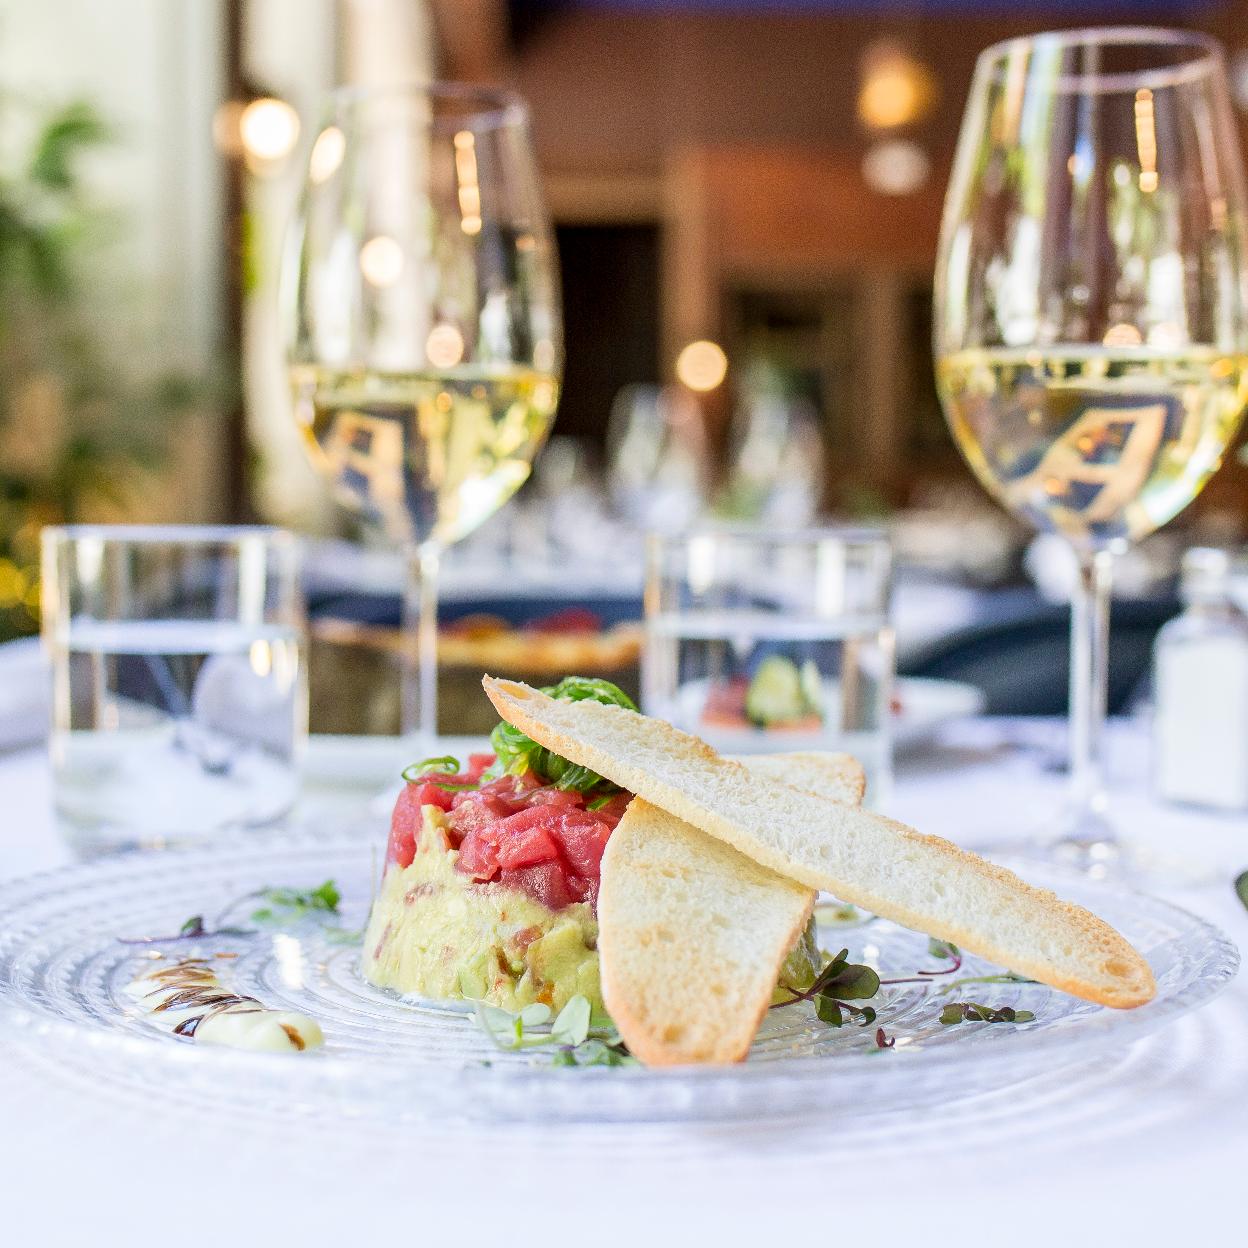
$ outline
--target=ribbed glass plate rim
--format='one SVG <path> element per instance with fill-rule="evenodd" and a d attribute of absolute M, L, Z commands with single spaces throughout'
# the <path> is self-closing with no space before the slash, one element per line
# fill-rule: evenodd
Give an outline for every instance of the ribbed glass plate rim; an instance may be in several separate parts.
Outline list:
<path fill-rule="evenodd" d="M 255 833 L 222 838 L 210 847 L 125 854 L 24 876 L 0 885 L 0 1019 L 18 1031 L 142 1060 L 147 1067 L 159 1062 L 172 1073 L 186 1069 L 271 1080 L 278 1075 L 296 1088 L 368 1089 L 380 1084 L 414 1090 L 436 1084 L 443 1093 L 450 1083 L 467 1097 L 523 1087 L 537 1094 L 547 1089 L 566 1092 L 570 1078 L 587 1091 L 593 1088 L 663 1087 L 681 1086 L 700 1093 L 719 1088 L 748 1092 L 751 1104 L 763 1104 L 769 1087 L 783 1087 L 790 1096 L 798 1085 L 813 1089 L 831 1079 L 897 1079 L 920 1071 L 927 1077 L 973 1066 L 977 1072 L 998 1064 L 1011 1064 L 1023 1071 L 1048 1063 L 1055 1051 L 1065 1049 L 1071 1061 L 1084 1060 L 1092 1052 L 1133 1042 L 1213 1000 L 1236 975 L 1241 959 L 1234 942 L 1215 925 L 1179 906 L 1139 891 L 1092 882 L 1065 869 L 1002 856 L 994 860 L 1040 885 L 1095 896 L 1115 897 L 1181 929 L 1186 948 L 1200 950 L 1186 983 L 1170 996 L 1133 1011 L 1103 1010 L 1080 1020 L 1078 1027 L 1022 1029 L 1010 1044 L 924 1047 L 892 1053 L 886 1062 L 873 1052 L 840 1052 L 833 1056 L 791 1056 L 772 1061 L 728 1066 L 649 1068 L 560 1068 L 464 1065 L 411 1066 L 398 1057 L 378 1054 L 368 1059 L 325 1051 L 312 1061 L 186 1044 L 158 1035 L 139 1035 L 90 1017 L 66 1018 L 23 993 L 14 971 L 25 941 L 20 922 L 24 910 L 61 891 L 89 885 L 101 886 L 168 864 L 173 855 L 191 871 L 197 861 L 219 866 L 225 858 L 244 872 L 249 858 L 262 859 L 277 850 L 370 854 L 376 837 L 341 832 Z"/>

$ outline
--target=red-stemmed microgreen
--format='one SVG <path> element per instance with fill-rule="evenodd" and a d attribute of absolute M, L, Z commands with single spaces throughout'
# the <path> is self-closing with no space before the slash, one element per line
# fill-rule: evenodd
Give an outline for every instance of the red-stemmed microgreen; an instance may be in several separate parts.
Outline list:
<path fill-rule="evenodd" d="M 257 929 L 238 926 L 227 920 L 246 902 L 259 900 L 264 903 L 249 914 L 251 922 L 265 926 L 284 926 L 293 924 L 309 916 L 325 917 L 338 915 L 342 896 L 334 880 L 329 879 L 315 889 L 301 890 L 284 887 L 269 887 L 251 891 L 234 899 L 220 912 L 211 928 L 206 923 L 202 914 L 193 915 L 183 923 L 176 934 L 130 938 L 118 938 L 119 943 L 130 945 L 161 945 L 184 941 L 210 939 L 220 937 L 250 937 L 257 934 Z M 325 930 L 337 943 L 357 935 L 339 927 L 327 925 Z"/>
<path fill-rule="evenodd" d="M 1023 1023 L 1032 1021 L 1035 1016 L 1033 1012 L 1026 1010 L 1020 1010 L 1010 1006 L 992 1007 L 968 1001 L 947 1003 L 943 1006 L 940 1018 L 941 1025 L 954 1025 L 966 1021 L 976 1021 L 988 1023 Z"/>
<path fill-rule="evenodd" d="M 865 1027 L 876 1020 L 876 1013 L 873 1008 L 856 1006 L 849 1002 L 869 999 L 875 996 L 880 986 L 879 974 L 868 966 L 848 963 L 848 949 L 842 949 L 819 974 L 809 988 L 800 991 L 784 984 L 783 990 L 790 994 L 790 999 L 772 1004 L 770 1008 L 777 1009 L 804 1001 L 815 1003 L 817 1018 L 836 1027 L 844 1024 L 846 1014 L 853 1016 Z"/>

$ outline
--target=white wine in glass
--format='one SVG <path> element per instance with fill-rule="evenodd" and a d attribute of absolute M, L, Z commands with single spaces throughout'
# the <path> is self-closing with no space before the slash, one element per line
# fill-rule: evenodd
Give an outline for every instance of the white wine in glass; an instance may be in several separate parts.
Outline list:
<path fill-rule="evenodd" d="M 337 498 L 413 555 L 403 625 L 418 643 L 405 648 L 404 727 L 430 745 L 436 734 L 436 582 L 440 551 L 475 530 L 522 485 L 555 417 L 561 376 L 562 340 L 554 247 L 539 187 L 526 110 L 512 94 L 457 84 L 339 91 L 311 151 L 303 201 L 291 231 L 281 287 L 295 411 L 314 461 L 331 483 Z"/>
<path fill-rule="evenodd" d="M 939 382 L 953 435 L 982 484 L 1003 504 L 1040 529 L 1058 532 L 1080 546 L 1111 545 L 1144 537 L 1186 507 L 1217 467 L 1243 413 L 1248 382 L 1248 357 L 1200 347 L 1168 352 L 1139 348 L 1065 347 L 1040 350 L 998 348 L 966 350 L 938 361 Z"/>
<path fill-rule="evenodd" d="M 496 511 L 529 476 L 532 462 L 553 420 L 560 385 L 554 374 L 520 366 L 395 374 L 336 371 L 313 366 L 293 366 L 292 383 L 313 457 L 346 505 L 373 518 L 396 542 L 420 541 L 422 534 L 444 546 L 465 537 Z"/>
<path fill-rule="evenodd" d="M 1113 555 L 1166 523 L 1192 501 L 1218 467 L 1248 404 L 1248 331 L 1243 174 L 1220 47 L 1192 32 L 1125 27 L 1061 32 L 1007 41 L 980 55 L 945 205 L 936 276 L 934 341 L 938 388 L 953 435 L 978 479 L 998 501 L 1038 529 L 1059 534 L 1071 544 L 1081 568 L 1072 611 L 1071 694 L 1071 793 L 1054 839 L 1058 854 L 1101 870 L 1119 853 L 1104 792 L 1102 754 L 1108 667 L 1108 611 Z"/>

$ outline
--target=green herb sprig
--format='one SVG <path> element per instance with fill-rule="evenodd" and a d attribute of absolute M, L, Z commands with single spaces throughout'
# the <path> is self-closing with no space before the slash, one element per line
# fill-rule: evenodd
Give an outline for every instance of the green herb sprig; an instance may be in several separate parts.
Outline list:
<path fill-rule="evenodd" d="M 260 900 L 265 903 L 250 914 L 251 922 L 269 925 L 292 924 L 310 915 L 330 916 L 339 914 L 341 894 L 334 880 L 328 879 L 316 889 L 303 891 L 291 888 L 271 887 L 247 893 L 230 902 L 221 912 L 210 929 L 201 913 L 188 917 L 175 935 L 117 939 L 124 944 L 164 944 L 184 940 L 207 939 L 218 937 L 252 937 L 257 931 L 226 922 L 247 901 Z M 327 925 L 324 930 L 329 938 L 339 943 L 346 943 L 358 938 L 362 933 L 351 932 L 344 928 Z"/>
<path fill-rule="evenodd" d="M 848 963 L 848 948 L 840 950 L 820 973 L 810 987 L 801 992 L 785 987 L 792 994 L 790 999 L 773 1005 L 771 1009 L 782 1008 L 803 1001 L 814 1001 L 817 1018 L 835 1027 L 843 1025 L 846 1013 L 858 1020 L 861 1026 L 867 1026 L 876 1021 L 876 1011 L 871 1007 L 853 1006 L 852 1001 L 868 1000 L 876 995 L 881 985 L 878 973 L 866 965 Z"/>
<path fill-rule="evenodd" d="M 503 721 L 493 730 L 490 740 L 497 759 L 496 765 L 502 773 L 520 775 L 530 771 L 562 790 L 583 793 L 600 789 L 603 797 L 618 792 L 619 788 L 588 768 L 573 763 L 541 746 L 521 730 Z M 629 696 L 611 682 L 600 679 L 566 675 L 558 684 L 540 690 L 556 700 L 573 702 L 590 700 L 621 707 L 636 712 L 638 708 Z"/>
<path fill-rule="evenodd" d="M 970 1001 L 947 1003 L 942 1009 L 940 1020 L 941 1025 L 954 1025 L 967 1021 L 976 1021 L 990 1023 L 1024 1023 L 1032 1021 L 1035 1016 L 1033 1012 L 1006 1006 L 996 1008 Z"/>
<path fill-rule="evenodd" d="M 164 936 L 147 936 L 135 938 L 118 938 L 119 943 L 130 945 L 164 944 L 185 940 L 204 939 L 218 937 L 250 936 L 255 934 L 254 930 L 232 926 L 220 926 L 210 929 L 205 925 L 203 914 L 196 914 L 187 919 L 181 926 L 176 934 Z"/>
<path fill-rule="evenodd" d="M 516 1013 L 481 1002 L 476 1003 L 475 1012 L 478 1023 L 499 1049 L 507 1051 L 530 1049 L 552 1050 L 551 1065 L 570 1067 L 637 1065 L 636 1059 L 631 1056 L 614 1026 L 593 1020 L 591 1004 L 585 996 L 578 994 L 571 997 L 553 1020 L 550 1007 L 540 1003 L 530 1005 Z"/>
<path fill-rule="evenodd" d="M 251 896 L 257 897 L 267 903 L 251 913 L 251 921 L 259 923 L 293 923 L 313 914 L 338 914 L 341 895 L 334 881 L 330 878 L 314 890 L 302 891 L 289 888 L 274 887 L 261 890 Z"/>

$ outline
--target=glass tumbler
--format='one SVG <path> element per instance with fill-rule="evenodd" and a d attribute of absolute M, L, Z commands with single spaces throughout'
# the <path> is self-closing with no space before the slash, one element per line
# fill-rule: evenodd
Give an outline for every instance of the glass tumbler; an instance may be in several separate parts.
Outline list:
<path fill-rule="evenodd" d="M 678 535 L 653 535 L 648 539 L 642 684 L 643 710 L 703 738 L 720 752 L 732 754 L 810 750 L 846 751 L 858 757 L 868 775 L 867 802 L 878 806 L 886 796 L 891 777 L 890 710 L 894 669 L 894 640 L 889 621 L 892 558 L 888 538 L 878 530 L 827 528 L 774 532 L 751 529 L 704 528 Z"/>
<path fill-rule="evenodd" d="M 133 526 L 75 526 L 45 528 L 42 539 L 42 630 L 52 669 L 51 754 L 55 808 L 72 843 L 85 852 L 195 840 L 220 830 L 271 825 L 289 810 L 295 798 L 307 725 L 305 618 L 299 578 L 299 545 L 293 534 L 265 527 Z"/>

